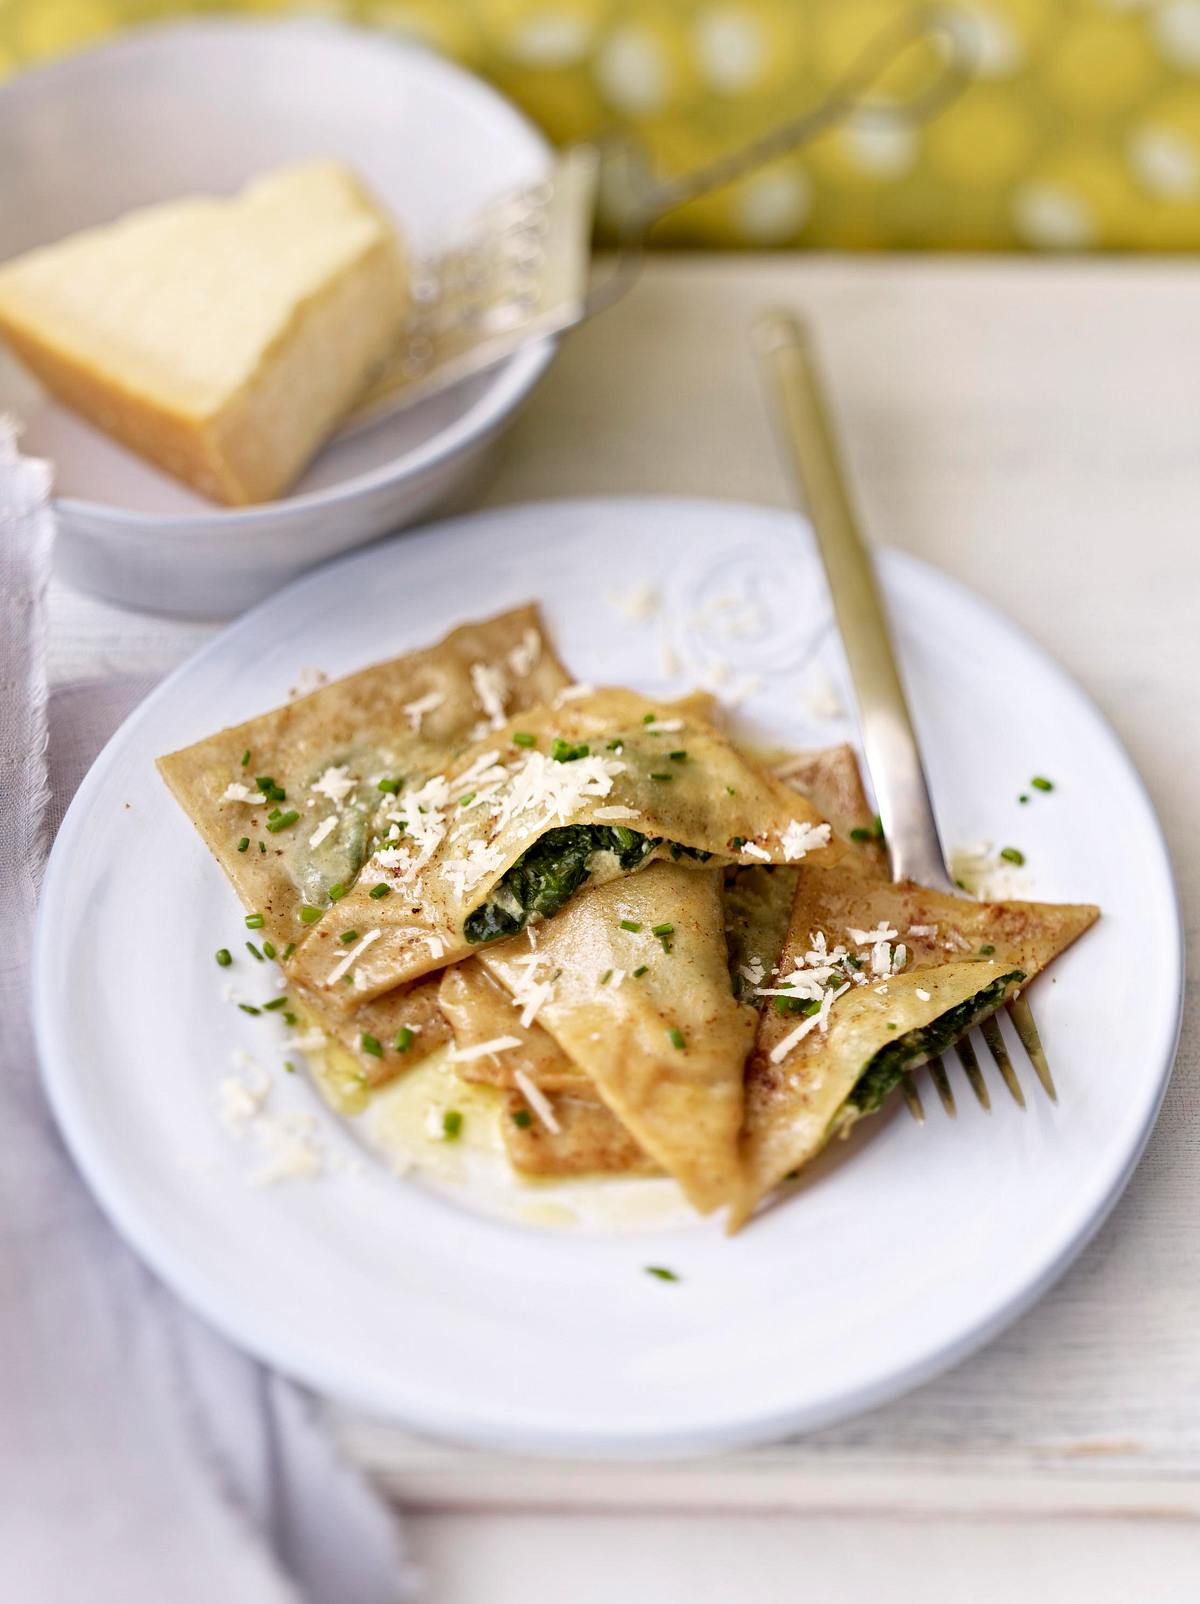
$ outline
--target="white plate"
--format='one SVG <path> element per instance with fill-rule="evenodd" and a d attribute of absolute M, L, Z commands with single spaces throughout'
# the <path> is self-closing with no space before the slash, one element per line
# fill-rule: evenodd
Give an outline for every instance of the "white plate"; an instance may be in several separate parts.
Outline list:
<path fill-rule="evenodd" d="M 546 164 L 546 142 L 516 110 L 480 80 L 412 43 L 323 21 L 258 22 L 223 19 L 156 26 L 24 75 L 0 89 L 1 260 L 138 207 L 195 192 L 227 193 L 274 166 L 321 156 L 340 157 L 363 175 L 419 251 L 495 196 L 538 176 Z M 0 406 L 15 405 L 27 421 L 24 449 L 54 462 L 58 497 L 60 571 L 73 583 L 120 602 L 199 617 L 228 614 L 264 597 L 305 568 L 413 520 L 460 484 L 486 445 L 530 391 L 554 352 L 552 340 L 526 346 L 500 366 L 322 451 L 287 497 L 252 509 L 223 509 L 194 493 L 9 373 L 0 385 Z"/>
<path fill-rule="evenodd" d="M 338 1173 L 261 1190 L 245 1185 L 246 1159 L 214 1122 L 213 1091 L 237 1045 L 278 1067 L 277 1026 L 221 1002 L 215 947 L 241 948 L 242 915 L 218 870 L 154 773 L 154 756 L 279 702 L 306 663 L 340 674 L 433 637 L 458 620 L 538 595 L 570 666 L 583 678 L 631 683 L 656 696 L 683 688 L 661 676 L 659 622 L 627 623 L 603 598 L 638 581 L 659 587 L 674 649 L 764 680 L 745 707 L 781 743 L 826 743 L 847 728 L 806 715 L 806 697 L 842 668 L 808 534 L 796 516 L 736 504 L 619 499 L 541 504 L 460 520 L 360 554 L 298 583 L 223 634 L 148 699 L 97 760 L 62 826 L 47 873 L 36 950 L 35 1012 L 46 1085 L 78 1163 L 119 1228 L 179 1293 L 245 1347 L 321 1389 L 433 1432 L 474 1443 L 579 1454 L 675 1453 L 764 1439 L 847 1416 L 912 1386 L 982 1343 L 1047 1288 L 1091 1234 L 1124 1187 L 1154 1119 L 1172 1061 L 1181 1004 L 1181 931 L 1171 871 L 1154 813 L 1127 756 L 1088 700 L 1027 637 L 968 592 L 911 559 L 885 553 L 883 574 L 947 840 L 1013 842 L 1025 850 L 1036 896 L 1100 902 L 1105 917 L 1031 994 L 1061 1092 L 1057 1107 L 1034 1094 L 1024 1115 L 999 1094 L 990 1118 L 963 1095 L 956 1125 L 933 1112 L 924 1129 L 899 1116 L 864 1122 L 860 1139 L 824 1159 L 798 1194 L 728 1241 L 715 1221 L 554 1232 L 479 1213 L 470 1196 L 389 1175 L 299 1076 L 277 1075 L 275 1105 L 312 1114 Z M 1017 805 L 1033 773 L 1052 776 L 1054 793 Z M 681 1275 L 668 1285 L 644 1273 L 657 1263 Z M 721 605 L 729 592 L 749 598 L 741 617 Z"/>

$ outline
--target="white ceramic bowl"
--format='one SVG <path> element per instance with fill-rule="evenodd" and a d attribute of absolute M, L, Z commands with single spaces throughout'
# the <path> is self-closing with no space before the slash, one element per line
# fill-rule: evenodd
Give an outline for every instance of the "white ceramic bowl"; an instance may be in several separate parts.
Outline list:
<path fill-rule="evenodd" d="M 261 171 L 296 160 L 332 154 L 352 164 L 396 215 L 417 250 L 489 199 L 537 175 L 547 164 L 543 138 L 507 103 L 479 80 L 417 46 L 324 21 L 244 22 L 228 19 L 154 27 L 17 78 L 0 92 L 0 165 L 5 193 L 0 212 L 0 260 L 139 206 L 192 192 L 230 192 Z M 555 347 L 549 339 L 524 348 L 503 364 L 321 453 L 287 498 L 231 511 L 205 501 L 9 374 L 2 397 L 25 421 L 24 448 L 55 463 L 59 522 L 58 571 L 71 583 L 120 603 L 193 616 L 225 615 L 260 600 L 308 566 L 411 522 L 457 486 L 544 371 Z"/>

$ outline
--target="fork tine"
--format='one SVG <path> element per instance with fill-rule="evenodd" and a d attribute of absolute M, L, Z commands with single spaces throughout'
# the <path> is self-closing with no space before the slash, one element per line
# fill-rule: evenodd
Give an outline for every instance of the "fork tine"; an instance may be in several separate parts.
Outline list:
<path fill-rule="evenodd" d="M 930 1075 L 937 1090 L 946 1113 L 953 1119 L 957 1112 L 953 1091 L 941 1057 L 934 1057 L 929 1064 Z"/>
<path fill-rule="evenodd" d="M 1011 1061 L 997 1020 L 993 1014 L 980 1022 L 980 1028 L 985 1042 L 1013 1098 L 1021 1108 L 1025 1107 L 1025 1098 Z"/>
<path fill-rule="evenodd" d="M 956 1053 L 967 1075 L 969 1081 L 978 1101 L 985 1111 L 991 1111 L 990 1096 L 974 1049 L 968 1038 L 964 1037 L 954 1045 Z"/>
<path fill-rule="evenodd" d="M 1012 999 L 1007 1005 L 1008 1015 L 1034 1067 L 1040 1081 L 1051 1101 L 1057 1102 L 1057 1094 L 1054 1082 L 1029 1003 L 1024 996 L 1020 995 Z"/>
<path fill-rule="evenodd" d="M 901 1089 L 910 1114 L 917 1123 L 923 1125 L 925 1121 L 925 1114 L 919 1093 L 913 1081 L 912 1076 L 906 1073 L 901 1077 Z"/>

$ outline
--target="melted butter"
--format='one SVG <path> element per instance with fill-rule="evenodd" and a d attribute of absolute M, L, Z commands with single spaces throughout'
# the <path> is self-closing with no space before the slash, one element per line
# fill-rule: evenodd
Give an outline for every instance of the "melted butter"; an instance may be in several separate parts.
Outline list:
<path fill-rule="evenodd" d="M 336 1113 L 346 1116 L 358 1114 L 368 1106 L 370 1093 L 360 1066 L 352 1054 L 338 1043 L 328 1041 L 322 1050 L 308 1052 L 306 1056 L 314 1081 L 325 1100 Z"/>
<path fill-rule="evenodd" d="M 579 1224 L 579 1218 L 575 1211 L 562 1203 L 539 1201 L 518 1206 L 515 1216 L 520 1222 L 550 1229 L 571 1229 Z"/>
<path fill-rule="evenodd" d="M 502 1095 L 496 1088 L 462 1082 L 452 1071 L 445 1048 L 431 1054 L 407 1072 L 371 1094 L 361 1127 L 369 1145 L 397 1172 L 417 1171 L 423 1178 L 469 1190 L 487 1184 L 489 1171 L 497 1165 L 508 1169 L 498 1125 Z M 461 1115 L 462 1121 L 458 1136 L 446 1138 L 443 1119 L 451 1110 Z"/>
<path fill-rule="evenodd" d="M 392 1172 L 423 1184 L 478 1212 L 537 1229 L 594 1231 L 694 1224 L 694 1217 L 674 1182 L 664 1177 L 581 1176 L 565 1180 L 519 1177 L 509 1164 L 500 1129 L 504 1095 L 498 1088 L 462 1082 L 455 1074 L 443 1047 L 394 1081 L 369 1094 L 351 1116 L 366 1145 Z M 445 1139 L 443 1118 L 451 1109 L 463 1116 L 460 1132 L 453 1140 Z M 349 1057 L 336 1048 L 319 1055 L 327 1065 L 313 1070 L 323 1088 L 329 1062 Z"/>

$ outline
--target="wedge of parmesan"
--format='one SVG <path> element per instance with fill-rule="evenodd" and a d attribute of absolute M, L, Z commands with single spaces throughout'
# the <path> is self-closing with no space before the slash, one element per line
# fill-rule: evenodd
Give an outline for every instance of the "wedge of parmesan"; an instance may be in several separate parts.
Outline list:
<path fill-rule="evenodd" d="M 0 266 L 0 335 L 47 389 L 83 416 L 205 495 L 235 505 L 271 499 L 288 487 L 363 388 L 399 332 L 407 307 L 406 270 L 395 227 L 351 172 L 334 161 L 322 161 L 276 171 L 231 198 L 195 197 L 143 209 Z"/>

